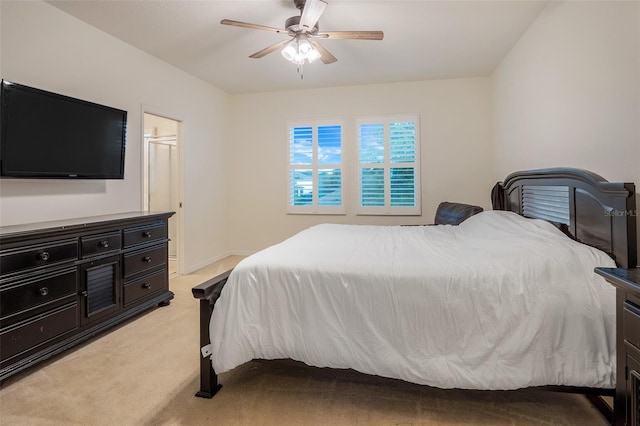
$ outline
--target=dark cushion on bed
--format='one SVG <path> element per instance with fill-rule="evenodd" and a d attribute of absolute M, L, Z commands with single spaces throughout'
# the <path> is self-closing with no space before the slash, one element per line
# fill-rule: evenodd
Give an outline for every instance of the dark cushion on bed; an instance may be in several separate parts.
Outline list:
<path fill-rule="evenodd" d="M 468 204 L 447 202 L 441 202 L 437 209 L 434 221 L 435 225 L 457 225 L 472 216 L 483 211 L 483 207 Z"/>

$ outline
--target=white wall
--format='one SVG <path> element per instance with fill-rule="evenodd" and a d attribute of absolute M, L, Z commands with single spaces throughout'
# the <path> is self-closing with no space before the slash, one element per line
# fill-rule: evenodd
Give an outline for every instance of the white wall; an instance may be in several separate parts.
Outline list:
<path fill-rule="evenodd" d="M 242 95 L 234 96 L 232 102 L 234 136 L 230 156 L 232 167 L 228 169 L 230 189 L 229 195 L 231 248 L 235 253 L 250 253 L 282 240 L 311 225 L 324 222 L 378 224 L 432 223 L 437 205 L 444 200 L 472 203 L 490 207 L 490 189 L 495 182 L 490 143 L 491 86 L 488 78 L 443 80 Z M 356 159 L 355 118 L 365 116 L 403 113 L 419 113 L 421 123 L 421 153 L 422 217 L 389 217 L 355 216 L 355 164 Z M 345 181 L 351 184 L 345 196 L 348 213 L 344 216 L 287 215 L 287 140 L 286 125 L 288 120 L 339 118 L 344 120 Z"/>
<path fill-rule="evenodd" d="M 206 264 L 227 253 L 226 216 L 225 144 L 229 135 L 229 97 L 217 89 L 43 2 L 17 2 L 1 1 L 0 73 L 2 78 L 20 83 L 122 109 L 128 111 L 127 145 L 124 180 L 94 181 L 47 180 L 0 180 L 0 225 L 7 225 L 141 210 L 142 105 L 169 112 L 184 121 L 184 189 L 183 200 L 185 207 L 184 254 L 186 272 Z"/>
<path fill-rule="evenodd" d="M 551 2 L 499 66 L 493 74 L 494 100 L 493 120 L 495 161 L 495 178 L 503 176 L 510 171 L 545 167 L 564 166 L 588 169 L 601 175 L 608 180 L 634 182 L 640 188 L 640 2 Z"/>

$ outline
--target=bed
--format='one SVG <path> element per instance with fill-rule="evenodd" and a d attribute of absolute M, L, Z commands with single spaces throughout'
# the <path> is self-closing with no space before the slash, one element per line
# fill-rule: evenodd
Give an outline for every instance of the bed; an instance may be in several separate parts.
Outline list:
<path fill-rule="evenodd" d="M 317 367 L 344 368 L 436 387 L 495 390 L 541 387 L 611 396 L 615 387 L 615 290 L 592 272 L 595 266 L 635 266 L 637 259 L 635 217 L 620 212 L 635 211 L 635 186 L 630 183 L 610 183 L 588 170 L 557 168 L 512 173 L 492 191 L 494 211 L 480 212 L 457 226 L 410 226 L 318 225 L 247 258 L 235 268 L 192 289 L 195 297 L 201 300 L 201 388 L 197 396 L 212 397 L 219 388 L 216 372 L 226 372 L 252 359 L 292 358 Z"/>

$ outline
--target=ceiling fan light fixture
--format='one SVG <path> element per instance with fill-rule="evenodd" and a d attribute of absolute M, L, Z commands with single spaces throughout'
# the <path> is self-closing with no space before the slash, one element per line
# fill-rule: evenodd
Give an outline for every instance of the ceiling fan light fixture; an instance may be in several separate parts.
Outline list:
<path fill-rule="evenodd" d="M 282 56 L 289 61 L 294 62 L 295 58 L 298 54 L 298 44 L 296 40 L 294 39 L 285 46 L 281 52 Z"/>
<path fill-rule="evenodd" d="M 320 58 L 321 56 L 317 49 L 313 48 L 313 45 L 311 50 L 307 55 L 307 59 L 309 63 L 311 63 Z"/>
<path fill-rule="evenodd" d="M 321 55 L 309 41 L 305 35 L 298 35 L 283 48 L 281 52 L 282 56 L 289 61 L 297 65 L 302 65 L 306 62 L 311 63 L 320 57 Z"/>
<path fill-rule="evenodd" d="M 300 54 L 305 56 L 309 54 L 314 49 L 310 42 L 309 43 L 308 39 L 306 35 L 300 35 L 297 37 L 298 45 L 298 51 Z"/>

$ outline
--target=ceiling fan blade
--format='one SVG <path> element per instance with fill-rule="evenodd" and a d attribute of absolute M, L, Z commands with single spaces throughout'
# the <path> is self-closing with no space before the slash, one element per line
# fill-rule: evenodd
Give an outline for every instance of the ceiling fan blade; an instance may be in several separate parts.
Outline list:
<path fill-rule="evenodd" d="M 306 0 L 302 13 L 300 20 L 299 26 L 303 29 L 309 32 L 312 31 L 327 5 L 327 3 L 323 0 Z"/>
<path fill-rule="evenodd" d="M 256 59 L 261 58 L 274 51 L 284 46 L 291 41 L 290 39 L 286 39 L 282 41 L 272 45 L 257 52 L 248 57 Z"/>
<path fill-rule="evenodd" d="M 324 32 L 314 35 L 319 38 L 332 39 L 348 39 L 371 40 L 382 40 L 385 34 L 381 31 L 332 31 L 328 32 Z"/>
<path fill-rule="evenodd" d="M 317 50 L 320 54 L 321 55 L 320 57 L 321 61 L 325 64 L 329 64 L 333 63 L 337 61 L 337 58 L 334 56 L 326 49 L 323 46 L 316 42 L 311 40 L 310 42 Z"/>
<path fill-rule="evenodd" d="M 287 30 L 280 29 L 273 27 L 266 26 L 255 24 L 247 23 L 239 21 L 232 20 L 226 19 L 220 20 L 220 24 L 234 26 L 253 29 L 264 30 L 279 33 L 288 33 Z"/>

